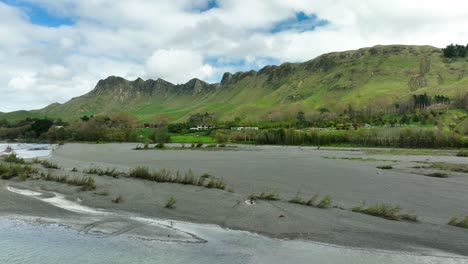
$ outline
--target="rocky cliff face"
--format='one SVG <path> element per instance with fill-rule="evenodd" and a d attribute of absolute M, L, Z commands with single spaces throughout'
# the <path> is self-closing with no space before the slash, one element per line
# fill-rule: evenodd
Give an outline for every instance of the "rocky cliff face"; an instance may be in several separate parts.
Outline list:
<path fill-rule="evenodd" d="M 190 94 L 190 95 L 195 96 L 198 94 L 213 92 L 220 85 L 216 84 L 209 84 L 201 80 L 195 78 L 184 84 L 179 84 L 175 85 L 162 79 L 152 80 L 153 79 L 145 80 L 139 78 L 134 81 L 129 81 L 123 78 L 115 76 L 111 76 L 103 80 L 100 80 L 92 91 L 87 94 L 89 96 L 111 96 L 120 100 L 127 100 L 150 96 L 155 96 L 166 97 L 170 95 Z"/>

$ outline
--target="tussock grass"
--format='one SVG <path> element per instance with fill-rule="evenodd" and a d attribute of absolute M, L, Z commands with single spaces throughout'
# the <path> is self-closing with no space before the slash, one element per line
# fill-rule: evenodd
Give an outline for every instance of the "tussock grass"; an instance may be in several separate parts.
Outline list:
<path fill-rule="evenodd" d="M 320 208 L 326 208 L 330 207 L 331 203 L 332 203 L 332 199 L 331 195 L 327 195 L 318 203 L 317 207 Z"/>
<path fill-rule="evenodd" d="M 16 154 L 12 153 L 13 154 L 8 154 L 10 155 L 3 156 L 4 161 L 9 163 L 24 164 L 25 164 L 25 160 L 24 159 L 17 156 Z"/>
<path fill-rule="evenodd" d="M 30 175 L 39 172 L 34 168 L 28 165 L 24 165 L 24 166 L 16 164 L 13 165 L 11 164 L 8 165 L 0 164 L 0 178 L 5 180 L 9 180 L 15 177 L 20 177 L 23 179 L 30 177 Z"/>
<path fill-rule="evenodd" d="M 461 150 L 457 152 L 456 156 L 461 157 L 468 157 L 468 150 Z"/>
<path fill-rule="evenodd" d="M 377 168 L 384 170 L 385 170 L 393 169 L 393 166 L 389 165 L 385 165 L 381 166 L 377 166 Z"/>
<path fill-rule="evenodd" d="M 49 173 L 47 174 L 41 173 L 41 178 L 46 181 L 50 181 L 71 185 L 76 186 L 80 186 L 82 191 L 86 191 L 95 190 L 96 188 L 94 178 L 87 176 L 89 177 L 75 178 L 70 178 L 66 176 L 56 176 Z"/>
<path fill-rule="evenodd" d="M 448 223 L 448 225 L 464 228 L 468 228 L 468 216 L 463 217 L 465 218 L 459 219 L 455 217 L 451 219 Z"/>
<path fill-rule="evenodd" d="M 258 200 L 265 200 L 276 201 L 280 200 L 280 195 L 278 191 L 276 190 L 273 190 L 269 191 L 260 193 L 260 195 L 251 194 L 248 198 L 253 201 Z"/>
<path fill-rule="evenodd" d="M 174 197 L 170 197 L 166 202 L 165 206 L 164 207 L 168 209 L 174 209 L 176 208 L 175 205 L 177 201 Z"/>
<path fill-rule="evenodd" d="M 59 167 L 56 163 L 46 160 L 41 161 L 40 163 L 44 168 L 53 169 L 60 169 L 60 165 Z"/>
<path fill-rule="evenodd" d="M 313 195 L 310 199 L 306 200 L 301 197 L 299 193 L 297 193 L 296 196 L 289 200 L 288 202 L 291 203 L 314 207 L 320 208 L 322 209 L 330 207 L 332 202 L 332 197 L 331 195 L 327 195 L 323 198 L 317 203 L 316 202 L 319 197 L 318 195 Z"/>
<path fill-rule="evenodd" d="M 84 173 L 89 174 L 93 174 L 101 176 L 110 176 L 116 178 L 119 176 L 125 174 L 121 172 L 116 170 L 115 168 L 105 168 L 105 169 L 97 167 L 93 167 L 88 169 L 83 170 Z"/>
<path fill-rule="evenodd" d="M 440 172 L 436 172 L 432 173 L 424 174 L 426 176 L 440 178 L 446 178 L 450 176 L 446 173 Z"/>
<path fill-rule="evenodd" d="M 400 214 L 402 208 L 398 205 L 382 204 L 378 204 L 367 207 L 364 202 L 359 205 L 351 209 L 354 212 L 356 212 L 384 218 L 390 220 L 398 221 L 402 220 L 414 222 L 418 221 L 416 215 L 406 214 Z"/>
<path fill-rule="evenodd" d="M 178 184 L 198 186 L 209 188 L 213 188 L 225 190 L 226 186 L 224 180 L 215 178 L 210 175 L 206 174 L 199 176 L 195 176 L 192 170 L 190 170 L 182 174 L 178 171 L 176 173 L 164 169 L 156 172 L 152 172 L 146 167 L 138 167 L 131 170 L 128 175 L 129 177 L 152 181 L 157 182 L 174 183 Z M 206 182 L 209 177 L 211 179 L 207 182 Z"/>

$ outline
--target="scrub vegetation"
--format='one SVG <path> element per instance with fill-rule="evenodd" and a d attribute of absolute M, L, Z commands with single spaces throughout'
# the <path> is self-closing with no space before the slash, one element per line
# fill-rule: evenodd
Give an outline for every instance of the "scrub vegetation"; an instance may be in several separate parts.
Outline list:
<path fill-rule="evenodd" d="M 359 205 L 351 209 L 354 212 L 356 212 L 370 215 L 396 221 L 402 220 L 414 222 L 417 222 L 418 220 L 416 215 L 406 214 L 401 214 L 401 208 L 399 205 L 381 204 L 377 204 L 370 206 L 366 206 L 365 201 Z"/>
<path fill-rule="evenodd" d="M 0 178 L 5 180 L 9 180 L 15 177 L 19 177 L 23 179 L 24 179 L 28 178 L 31 174 L 36 173 L 37 173 L 37 169 L 34 168 L 28 165 L 10 164 L 1 164 L 0 162 Z"/>
<path fill-rule="evenodd" d="M 448 223 L 448 225 L 450 225 L 463 228 L 468 228 L 468 216 L 464 216 L 466 217 L 460 219 L 456 218 L 457 217 L 451 219 Z"/>
<path fill-rule="evenodd" d="M 128 174 L 129 177 L 152 181 L 156 182 L 167 183 L 173 183 L 187 185 L 199 186 L 209 188 L 214 188 L 224 190 L 226 187 L 224 180 L 216 178 L 210 175 L 204 174 L 200 176 L 195 176 L 192 170 L 189 170 L 183 174 L 178 171 L 174 172 L 164 169 L 156 172 L 152 172 L 146 167 L 141 167 L 141 166 L 131 170 Z"/>
<path fill-rule="evenodd" d="M 254 194 L 252 194 L 247 198 L 252 201 L 259 200 L 263 200 L 276 201 L 280 200 L 280 195 L 278 191 L 279 190 L 272 190 L 268 191 L 262 192 L 258 195 Z"/>
<path fill-rule="evenodd" d="M 76 177 L 59 176 L 53 175 L 49 173 L 47 174 L 41 173 L 41 179 L 45 180 L 46 181 L 51 181 L 70 185 L 75 186 L 80 186 L 82 191 L 86 191 L 95 190 L 96 188 L 94 178 L 87 176 L 89 177 L 74 178 Z"/>
<path fill-rule="evenodd" d="M 303 199 L 300 195 L 300 193 L 297 193 L 296 196 L 289 200 L 288 202 L 291 203 L 314 207 L 321 208 L 327 208 L 331 206 L 332 202 L 332 197 L 331 195 L 327 195 L 317 203 L 316 202 L 320 196 L 316 195 L 312 196 L 311 198 L 307 200 Z"/>

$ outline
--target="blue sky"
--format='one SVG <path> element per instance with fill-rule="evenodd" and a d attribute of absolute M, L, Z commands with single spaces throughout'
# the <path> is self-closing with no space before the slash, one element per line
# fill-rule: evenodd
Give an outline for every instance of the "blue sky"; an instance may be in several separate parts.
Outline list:
<path fill-rule="evenodd" d="M 25 13 L 32 24 L 49 27 L 56 27 L 64 25 L 73 25 L 73 20 L 68 17 L 62 17 L 57 14 L 52 13 L 43 7 L 37 4 L 33 4 L 28 2 L 16 0 L 0 0 L 2 2 L 6 4 L 17 8 Z"/>
<path fill-rule="evenodd" d="M 99 79 L 103 79 L 110 75 L 116 75 L 133 80 L 139 77 L 146 79 L 161 78 L 174 83 L 183 83 L 195 77 L 210 82 L 216 82 L 220 80 L 224 72 L 258 70 L 266 65 L 306 61 L 324 53 L 385 44 L 417 44 L 442 47 L 450 43 L 468 43 L 468 2 L 461 0 L 431 1 L 384 0 L 362 1 L 335 0 L 332 6 L 328 0 L 296 0 L 292 1 L 266 0 L 142 0 L 135 1 L 95 0 L 0 0 L 0 91 L 3 101 L 0 105 L 0 111 L 40 108 L 54 102 L 63 102 L 92 90 Z"/>

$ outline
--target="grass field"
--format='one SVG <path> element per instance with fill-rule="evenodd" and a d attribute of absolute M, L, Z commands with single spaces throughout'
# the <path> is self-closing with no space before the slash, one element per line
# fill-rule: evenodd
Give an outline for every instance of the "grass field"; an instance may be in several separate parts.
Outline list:
<path fill-rule="evenodd" d="M 190 143 L 195 143 L 212 144 L 217 142 L 213 139 L 214 138 L 208 136 L 194 135 L 175 135 L 170 137 L 172 143 L 187 143 L 192 144 Z"/>

